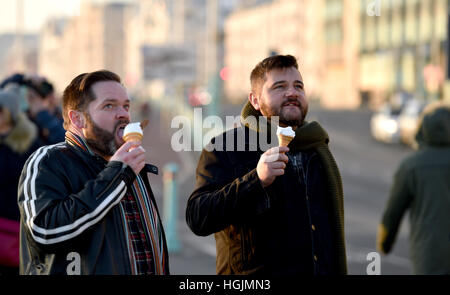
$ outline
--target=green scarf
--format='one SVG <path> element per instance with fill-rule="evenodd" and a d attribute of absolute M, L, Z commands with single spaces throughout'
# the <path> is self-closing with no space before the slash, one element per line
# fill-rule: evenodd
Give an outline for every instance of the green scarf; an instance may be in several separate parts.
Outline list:
<path fill-rule="evenodd" d="M 321 127 L 319 123 L 315 122 L 305 122 L 295 130 L 295 136 L 288 146 L 291 152 L 297 152 L 312 149 L 317 152 L 324 166 L 328 181 L 330 195 L 332 196 L 332 204 L 335 229 L 336 245 L 338 256 L 338 272 L 341 274 L 347 274 L 347 265 L 345 245 L 344 218 L 343 190 L 341 176 L 335 160 L 328 147 L 329 137 L 325 130 Z M 254 125 L 251 120 L 244 121 L 247 117 L 252 116 L 258 119 L 263 115 L 253 107 L 248 101 L 241 111 L 241 122 L 248 128 L 260 133 L 259 121 Z M 278 127 L 271 125 L 269 120 L 265 120 L 268 127 L 264 130 L 271 130 Z"/>

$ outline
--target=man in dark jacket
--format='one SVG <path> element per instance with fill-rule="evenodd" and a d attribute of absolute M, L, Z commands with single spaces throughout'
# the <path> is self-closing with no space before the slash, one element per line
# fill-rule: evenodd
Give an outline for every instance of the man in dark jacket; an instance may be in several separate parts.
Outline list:
<path fill-rule="evenodd" d="M 20 274 L 169 274 L 168 259 L 164 231 L 144 167 L 156 169 L 145 164 L 145 152 L 139 142 L 126 142 L 122 139 L 124 126 L 130 121 L 130 100 L 117 75 L 107 70 L 78 75 L 64 91 L 63 100 L 64 126 L 66 130 L 66 141 L 54 145 L 41 147 L 26 161 L 19 183 L 19 193 L 18 197 L 21 219 Z"/>
<path fill-rule="evenodd" d="M 212 140 L 202 153 L 197 168 L 196 186 L 188 201 L 186 212 L 187 223 L 195 234 L 204 236 L 215 233 L 217 253 L 216 270 L 217 274 L 345 274 L 347 270 L 344 235 L 343 196 L 341 178 L 335 162 L 327 146 L 329 139 L 327 134 L 317 122 L 308 123 L 304 120 L 308 107 L 302 80 L 295 57 L 287 55 L 269 57 L 258 64 L 252 72 L 251 77 L 252 90 L 247 103 L 241 113 L 241 126 L 226 132 Z M 295 131 L 295 137 L 288 147 L 276 147 L 272 130 L 279 119 L 280 127 L 292 126 Z M 269 139 L 270 145 L 264 146 L 263 138 Z M 224 146 L 225 150 L 213 147 Z"/>
<path fill-rule="evenodd" d="M 423 112 L 416 138 L 419 150 L 404 160 L 400 165 L 395 175 L 388 202 L 379 227 L 377 241 L 377 248 L 384 253 L 389 253 L 393 246 L 404 213 L 409 209 L 410 229 L 410 239 L 411 257 L 413 264 L 413 273 L 418 274 L 450 274 L 450 219 L 449 215 L 450 209 L 450 107 L 448 103 L 437 102 L 427 106 Z"/>

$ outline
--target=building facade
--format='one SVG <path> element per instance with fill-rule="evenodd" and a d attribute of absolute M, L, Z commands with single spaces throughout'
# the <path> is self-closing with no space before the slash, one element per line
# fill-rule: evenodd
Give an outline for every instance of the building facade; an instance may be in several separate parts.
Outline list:
<path fill-rule="evenodd" d="M 358 85 L 359 71 L 358 67 L 359 25 L 359 11 L 360 7 L 358 1 L 350 0 L 326 0 L 324 3 L 324 22 L 322 34 L 325 48 L 325 52 L 323 61 L 324 75 L 321 88 L 320 95 L 322 105 L 329 108 L 357 108 L 360 104 L 360 99 L 358 91 Z"/>
<path fill-rule="evenodd" d="M 225 23 L 225 65 L 229 71 L 228 78 L 225 82 L 225 92 L 229 100 L 237 103 L 242 102 L 246 99 L 250 88 L 250 73 L 254 66 L 264 58 L 272 54 L 290 54 L 298 58 L 300 70 L 302 74 L 308 94 L 312 97 L 319 97 L 320 87 L 324 72 L 323 64 L 324 50 L 321 40 L 322 23 L 319 15 L 323 9 L 323 1 L 293 0 L 279 0 L 255 6 L 245 7 L 232 13 Z"/>
<path fill-rule="evenodd" d="M 124 78 L 126 74 L 126 29 L 128 21 L 127 17 L 131 8 L 130 4 L 116 3 L 108 3 L 88 1 L 81 1 L 80 15 L 63 21 L 57 20 L 51 20 L 46 24 L 41 32 L 41 38 L 39 54 L 39 73 L 47 77 L 54 82 L 58 90 L 62 91 L 75 76 L 82 73 L 103 69 L 111 70 Z"/>
<path fill-rule="evenodd" d="M 386 0 L 377 2 L 376 12 L 373 16 L 368 13 L 367 8 L 373 1 L 361 0 L 360 19 L 361 24 L 359 54 L 359 68 L 360 72 L 359 89 L 362 98 L 370 101 L 377 102 L 387 99 L 394 93 L 401 91 L 406 91 L 419 99 L 428 100 L 442 98 L 446 96 L 444 89 L 447 60 L 447 34 L 448 0 Z"/>
<path fill-rule="evenodd" d="M 33 74 L 36 74 L 38 70 L 38 59 L 39 37 L 37 34 L 25 34 L 19 37 L 15 34 L 7 34 L 0 34 L 0 80 L 17 72 L 25 72 Z"/>
<path fill-rule="evenodd" d="M 449 86 L 445 79 L 447 68 L 448 0 L 275 0 L 269 3 L 238 10 L 228 18 L 226 28 L 226 50 L 225 63 L 230 69 L 229 80 L 225 82 L 225 90 L 228 97 L 233 101 L 239 102 L 246 98 L 249 87 L 249 75 L 255 64 L 263 58 L 273 53 L 292 54 L 298 58 L 307 93 L 310 98 L 319 98 L 322 105 L 331 108 L 353 108 L 363 105 L 374 107 L 402 90 L 420 99 L 432 100 L 450 97 Z"/>

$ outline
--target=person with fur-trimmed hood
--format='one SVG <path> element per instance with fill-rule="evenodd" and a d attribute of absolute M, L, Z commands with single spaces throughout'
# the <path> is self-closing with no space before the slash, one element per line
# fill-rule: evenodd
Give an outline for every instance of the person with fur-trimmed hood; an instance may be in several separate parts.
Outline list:
<path fill-rule="evenodd" d="M 7 225 L 10 230 L 16 223 L 17 233 L 16 239 L 17 243 L 17 256 L 15 260 L 10 257 L 6 262 L 8 253 L 0 253 L 0 274 L 18 274 L 19 240 L 18 222 L 20 218 L 17 200 L 17 191 L 19 178 L 24 164 L 27 159 L 40 145 L 36 126 L 27 118 L 26 114 L 20 111 L 18 95 L 12 90 L 0 90 L 0 173 L 0 221 L 2 228 Z M 6 241 L 2 241 L 3 246 L 0 246 L 0 251 L 4 251 Z M 12 236 L 10 242 L 14 244 Z M 7 249 L 11 249 L 12 246 Z"/>

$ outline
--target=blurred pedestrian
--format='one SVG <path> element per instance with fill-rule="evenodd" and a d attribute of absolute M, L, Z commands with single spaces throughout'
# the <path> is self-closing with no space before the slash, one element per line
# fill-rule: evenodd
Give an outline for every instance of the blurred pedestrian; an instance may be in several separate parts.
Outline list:
<path fill-rule="evenodd" d="M 27 113 L 30 119 L 37 125 L 40 139 L 43 145 L 48 145 L 64 141 L 65 131 L 63 127 L 63 120 L 60 105 L 54 90 L 53 86 L 48 80 L 41 76 L 33 75 L 14 74 L 6 79 L 1 83 L 0 87 L 6 88 L 10 85 L 16 85 L 25 86 L 26 91 Z"/>
<path fill-rule="evenodd" d="M 114 73 L 105 70 L 78 75 L 65 89 L 63 97 L 64 126 L 67 130 L 65 142 L 39 148 L 26 162 L 20 179 L 18 199 L 21 216 L 20 274 L 169 274 L 168 256 L 164 233 L 154 197 L 146 174 L 145 151 L 139 142 L 125 142 L 122 138 L 124 128 L 130 121 L 130 99 L 119 77 Z"/>
<path fill-rule="evenodd" d="M 450 219 L 449 215 L 450 209 L 450 105 L 438 101 L 426 107 L 423 112 L 416 137 L 419 148 L 414 154 L 406 158 L 400 165 L 395 175 L 388 202 L 379 227 L 377 239 L 377 249 L 386 254 L 390 252 L 394 244 L 396 236 L 405 212 L 409 210 L 410 228 L 410 241 L 411 257 L 413 264 L 413 270 L 415 274 L 450 274 Z"/>
<path fill-rule="evenodd" d="M 303 81 L 295 57 L 288 55 L 276 55 L 265 59 L 257 65 L 251 74 L 251 91 L 247 102 L 241 113 L 241 125 L 213 139 L 210 144 L 221 141 L 226 150 L 204 149 L 198 163 L 195 189 L 188 201 L 186 212 L 187 223 L 195 234 L 203 236 L 215 233 L 217 253 L 216 270 L 217 274 L 346 274 L 347 270 L 344 234 L 343 190 L 340 174 L 332 155 L 328 148 L 329 136 L 317 122 L 305 122 L 308 106 Z M 295 137 L 287 147 L 275 147 L 264 150 L 254 139 L 269 136 L 274 124 L 271 120 L 278 116 L 281 127 L 291 126 L 295 131 Z M 245 142 L 245 151 L 239 151 L 241 142 Z M 258 119 L 269 118 L 263 123 L 257 123 Z M 227 142 L 234 138 L 233 143 Z"/>
<path fill-rule="evenodd" d="M 40 145 L 37 133 L 37 128 L 20 109 L 19 104 L 19 100 L 15 91 L 10 91 L 0 90 L 0 195 L 0 274 L 19 274 L 19 209 L 17 203 L 17 190 L 20 174 L 24 164 L 27 159 Z"/>

